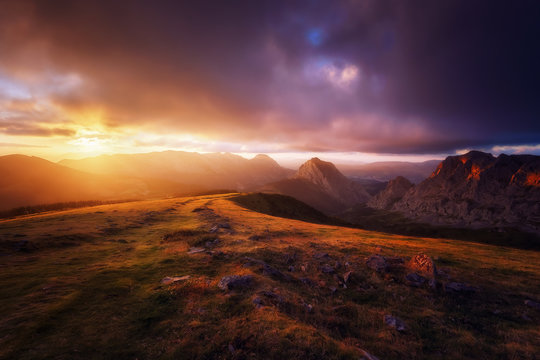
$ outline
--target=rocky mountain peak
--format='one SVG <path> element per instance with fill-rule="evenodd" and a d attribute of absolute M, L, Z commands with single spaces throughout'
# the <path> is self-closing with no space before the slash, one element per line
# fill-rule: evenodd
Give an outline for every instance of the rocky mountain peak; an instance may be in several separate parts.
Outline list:
<path fill-rule="evenodd" d="M 333 163 L 320 160 L 319 158 L 315 157 L 301 165 L 294 177 L 297 178 L 302 178 L 321 186 L 328 188 L 334 186 L 340 186 L 344 183 L 350 181 L 337 169 Z"/>
<path fill-rule="evenodd" d="M 298 179 L 304 179 L 317 186 L 322 190 L 345 204 L 350 205 L 358 203 L 364 203 L 371 197 L 361 185 L 356 183 L 345 176 L 339 171 L 333 163 L 324 161 L 314 157 L 301 165 L 299 169 L 293 178 Z"/>

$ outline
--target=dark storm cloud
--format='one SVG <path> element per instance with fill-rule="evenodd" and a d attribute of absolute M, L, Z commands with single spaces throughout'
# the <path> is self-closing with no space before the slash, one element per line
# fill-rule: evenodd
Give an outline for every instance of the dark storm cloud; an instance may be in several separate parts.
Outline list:
<path fill-rule="evenodd" d="M 20 1 L 0 1 L 0 74 L 9 73 L 23 83 L 42 73 L 77 74 L 83 79 L 76 91 L 49 89 L 44 95 L 52 104 L 69 112 L 98 107 L 105 109 L 105 125 L 112 127 L 139 126 L 154 132 L 198 133 L 233 141 L 255 140 L 287 144 L 292 149 L 314 149 L 403 153 L 445 152 L 461 148 L 500 145 L 536 144 L 540 142 L 540 51 L 538 46 L 540 7 L 537 2 L 461 1 L 169 1 Z"/>

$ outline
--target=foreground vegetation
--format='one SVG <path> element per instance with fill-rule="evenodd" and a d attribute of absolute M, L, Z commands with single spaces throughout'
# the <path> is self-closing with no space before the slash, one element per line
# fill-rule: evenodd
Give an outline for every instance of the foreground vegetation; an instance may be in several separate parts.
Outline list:
<path fill-rule="evenodd" d="M 525 304 L 526 300 L 540 301 L 540 252 L 461 241 L 392 235 L 326 224 L 318 224 L 262 214 L 239 206 L 262 202 L 271 211 L 279 211 L 279 200 L 291 206 L 289 199 L 265 199 L 226 194 L 97 206 L 0 221 L 0 359 L 99 359 L 104 358 L 127 359 L 214 359 L 302 358 L 359 359 L 365 350 L 381 359 L 534 359 L 540 352 L 540 311 Z M 419 252 L 432 256 L 440 271 L 439 286 L 410 287 L 405 279 L 406 271 L 401 265 L 379 273 L 366 266 L 366 258 L 373 254 L 406 260 Z M 228 290 L 219 288 L 221 278 L 228 275 L 251 276 L 249 284 Z M 476 291 L 451 293 L 443 289 L 448 280 L 469 284 Z M 297 204 L 296 212 L 288 215 L 322 223 L 318 214 Z M 402 331 L 387 325 L 383 319 L 386 314 L 398 318 L 407 325 Z"/>

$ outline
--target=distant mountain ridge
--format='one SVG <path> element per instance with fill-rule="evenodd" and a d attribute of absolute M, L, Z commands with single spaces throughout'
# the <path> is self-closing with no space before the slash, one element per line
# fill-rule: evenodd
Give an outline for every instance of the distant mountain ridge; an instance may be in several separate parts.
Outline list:
<path fill-rule="evenodd" d="M 375 208 L 397 211 L 408 217 L 435 224 L 444 224 L 471 227 L 484 227 L 488 226 L 503 227 L 516 227 L 526 231 L 540 232 L 540 156 L 528 155 L 501 155 L 497 157 L 478 151 L 472 151 L 464 155 L 450 156 L 440 163 L 430 177 L 403 193 L 400 199 L 392 201 L 388 198 L 396 193 L 390 190 L 391 184 L 379 195 L 379 202 L 371 201 L 369 205 Z"/>
<path fill-rule="evenodd" d="M 281 194 L 291 196 L 328 214 L 334 213 L 359 203 L 366 203 L 371 197 L 367 192 L 362 185 L 351 180 L 346 177 L 330 162 L 323 161 L 315 157 L 302 164 L 297 172 L 291 178 L 268 184 L 262 187 L 261 191 Z"/>
<path fill-rule="evenodd" d="M 78 160 L 61 160 L 60 164 L 91 173 L 137 177 L 151 177 L 159 179 L 197 185 L 209 189 L 224 188 L 242 191 L 249 191 L 268 182 L 280 180 L 295 172 L 282 167 L 274 160 L 267 155 L 260 154 L 251 159 L 228 153 L 208 153 L 204 154 L 193 152 L 171 151 L 136 154 L 126 154 L 106 155 Z"/>
<path fill-rule="evenodd" d="M 429 176 L 440 162 L 442 160 L 430 160 L 422 162 L 414 162 L 392 161 L 376 162 L 365 164 L 357 164 L 353 165 L 349 164 L 336 164 L 337 168 L 346 176 L 355 179 L 367 179 L 385 182 L 393 179 L 399 176 L 403 177 L 414 183 L 419 183 Z"/>

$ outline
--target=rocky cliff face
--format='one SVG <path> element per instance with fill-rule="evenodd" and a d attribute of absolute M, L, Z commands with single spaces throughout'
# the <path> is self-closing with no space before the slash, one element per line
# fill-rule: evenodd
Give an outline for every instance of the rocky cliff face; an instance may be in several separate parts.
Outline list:
<path fill-rule="evenodd" d="M 497 157 L 478 151 L 472 151 L 464 155 L 451 156 L 441 162 L 431 176 L 416 186 L 411 188 L 397 201 L 391 206 L 391 210 L 402 212 L 406 216 L 433 223 L 478 227 L 493 226 L 498 227 L 515 226 L 525 230 L 540 232 L 540 157 L 531 155 L 501 155 Z M 384 208 L 385 202 L 373 202 L 373 207 Z"/>
<path fill-rule="evenodd" d="M 384 190 L 380 192 L 375 196 L 368 202 L 368 206 L 375 208 L 384 209 L 388 210 L 408 192 L 414 185 L 408 180 L 401 176 L 399 176 L 394 179 L 390 181 Z"/>
<path fill-rule="evenodd" d="M 294 178 L 299 179 L 305 179 L 321 188 L 325 192 L 337 199 L 345 205 L 350 206 L 360 203 L 364 203 L 368 201 L 370 196 L 362 186 L 346 177 L 330 162 L 326 162 L 316 158 L 312 158 L 300 167 Z"/>

